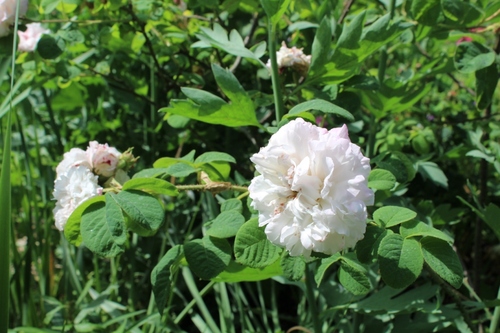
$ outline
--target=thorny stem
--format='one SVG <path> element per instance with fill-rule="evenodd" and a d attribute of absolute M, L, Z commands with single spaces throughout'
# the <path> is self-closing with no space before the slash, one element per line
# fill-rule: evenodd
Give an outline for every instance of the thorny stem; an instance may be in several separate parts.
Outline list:
<path fill-rule="evenodd" d="M 473 333 L 478 333 L 477 328 L 473 324 L 468 313 L 467 312 L 463 304 L 457 291 L 447 283 L 435 272 L 426 264 L 424 264 L 425 269 L 430 275 L 433 280 L 441 286 L 445 293 L 452 297 L 458 309 L 461 313 L 465 321 L 469 328 Z"/>
<path fill-rule="evenodd" d="M 309 308 L 309 312 L 312 317 L 314 332 L 321 332 L 321 324 L 318 315 L 318 311 L 316 302 L 316 298 L 314 294 L 314 273 L 313 268 L 311 262 L 306 268 L 306 296 Z"/>
<path fill-rule="evenodd" d="M 278 67 L 277 63 L 276 46 L 276 25 L 271 22 L 271 18 L 269 17 L 268 37 L 269 49 L 269 53 L 271 65 L 272 84 L 275 106 L 275 110 L 276 120 L 278 124 L 284 114 L 284 107 L 281 89 L 280 90 Z"/>
<path fill-rule="evenodd" d="M 180 191 L 196 190 L 201 191 L 208 191 L 214 193 L 218 193 L 227 190 L 232 190 L 240 192 L 247 192 L 249 188 L 242 186 L 234 185 L 228 182 L 214 182 L 209 184 L 189 185 L 176 185 L 176 188 Z"/>

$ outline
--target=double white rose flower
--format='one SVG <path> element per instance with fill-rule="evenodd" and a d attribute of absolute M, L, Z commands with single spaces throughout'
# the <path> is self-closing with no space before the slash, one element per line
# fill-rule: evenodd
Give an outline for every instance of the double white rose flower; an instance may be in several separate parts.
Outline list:
<path fill-rule="evenodd" d="M 7 36 L 10 32 L 10 27 L 15 24 L 16 12 L 16 8 L 18 0 L 0 0 L 0 37 Z M 19 15 L 21 16 L 26 14 L 28 6 L 28 0 L 19 0 Z"/>
<path fill-rule="evenodd" d="M 374 203 L 374 192 L 367 187 L 367 179 L 371 169 L 368 158 L 363 156 L 358 145 L 351 143 L 346 126 L 328 131 L 298 118 L 281 127 L 271 138 L 268 145 L 255 154 L 251 159 L 260 175 L 254 178 L 249 187 L 250 196 L 253 200 L 252 205 L 259 213 L 259 225 L 264 226 L 267 237 L 274 244 L 285 247 L 293 257 L 301 255 L 309 257 L 312 251 L 324 253 L 330 255 L 351 247 L 364 237 L 367 218 L 366 206 Z"/>
<path fill-rule="evenodd" d="M 112 177 L 116 178 L 120 178 L 119 182 L 125 182 L 128 178 L 125 171 L 117 168 L 122 154 L 115 147 L 110 147 L 106 144 L 100 144 L 96 141 L 91 141 L 86 151 L 78 148 L 72 148 L 69 152 L 65 153 L 63 161 L 59 163 L 56 169 L 57 176 L 55 182 L 53 195 L 57 202 L 53 212 L 55 217 L 55 224 L 58 229 L 62 231 L 71 213 L 83 202 L 95 196 L 102 194 L 104 188 L 99 185 L 99 180 L 106 180 Z"/>

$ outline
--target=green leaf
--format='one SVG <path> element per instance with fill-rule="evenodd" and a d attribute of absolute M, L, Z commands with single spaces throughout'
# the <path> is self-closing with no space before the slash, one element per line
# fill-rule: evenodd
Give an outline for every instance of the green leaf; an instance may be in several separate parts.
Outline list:
<path fill-rule="evenodd" d="M 231 169 L 231 167 L 228 162 L 224 162 L 216 161 L 217 162 L 213 162 L 202 164 L 200 165 L 200 169 L 206 172 L 210 180 L 223 182 L 227 180 L 229 176 Z"/>
<path fill-rule="evenodd" d="M 479 70 L 475 72 L 476 82 L 476 102 L 477 108 L 481 110 L 486 109 L 490 105 L 491 105 L 494 93 L 495 93 L 499 78 L 499 74 L 497 66 L 498 64 L 494 63 L 489 66 L 485 68 Z"/>
<path fill-rule="evenodd" d="M 329 267 L 341 259 L 340 253 L 339 255 L 338 253 L 326 258 L 321 259 L 321 263 L 319 267 L 317 269 L 315 273 L 315 277 L 314 278 L 316 283 L 318 287 L 323 279 L 324 275 Z"/>
<path fill-rule="evenodd" d="M 58 30 L 57 35 L 67 41 L 77 43 L 84 43 L 85 39 L 85 37 L 81 31 L 77 30 Z"/>
<path fill-rule="evenodd" d="M 449 19 L 456 22 L 461 25 L 466 26 L 472 26 L 481 21 L 484 16 L 484 14 L 480 8 L 473 4 L 464 1 L 456 0 L 442 0 L 441 3 L 444 15 Z"/>
<path fill-rule="evenodd" d="M 179 163 L 188 165 L 192 166 L 192 163 L 189 161 L 183 159 L 185 158 L 183 158 L 164 157 L 157 160 L 153 163 L 153 167 L 156 168 L 167 168 L 174 165 Z"/>
<path fill-rule="evenodd" d="M 355 295 L 364 295 L 368 293 L 371 289 L 371 285 L 365 268 L 351 260 L 342 260 L 338 274 L 340 283 L 350 292 Z"/>
<path fill-rule="evenodd" d="M 177 196 L 179 193 L 177 189 L 174 185 L 169 182 L 162 179 L 154 178 L 135 178 L 129 180 L 123 184 L 123 190 L 138 190 L 150 193 L 151 194 L 161 194 L 169 196 Z"/>
<path fill-rule="evenodd" d="M 373 169 L 370 173 L 368 179 L 368 187 L 373 189 L 380 190 L 389 190 L 393 188 L 396 182 L 396 178 L 390 171 L 382 169 Z"/>
<path fill-rule="evenodd" d="M 150 236 L 156 233 L 162 224 L 164 219 L 164 212 L 162 207 L 156 198 L 145 192 L 134 190 L 125 190 L 116 195 L 115 199 L 127 215 L 128 219 L 128 227 L 133 231 L 142 236 Z"/>
<path fill-rule="evenodd" d="M 308 101 L 299 104 L 295 106 L 289 111 L 288 115 L 295 115 L 311 109 L 318 110 L 327 113 L 338 115 L 343 117 L 350 121 L 354 121 L 354 118 L 352 114 L 346 110 L 336 105 L 325 100 L 319 99 L 316 99 Z"/>
<path fill-rule="evenodd" d="M 394 22 L 390 21 L 390 13 L 381 17 L 366 28 L 363 28 L 366 11 L 355 16 L 351 23 L 343 28 L 336 47 L 330 61 L 324 67 L 321 78 L 322 82 L 333 84 L 340 83 L 357 74 L 363 61 L 368 57 L 374 53 L 381 47 L 388 44 L 399 36 L 413 24 L 399 20 Z"/>
<path fill-rule="evenodd" d="M 204 91 L 189 88 L 183 88 L 184 93 L 194 98 L 194 100 L 171 100 L 169 107 L 160 109 L 159 111 L 177 114 L 197 120 L 212 124 L 218 124 L 230 127 L 249 126 L 255 126 L 262 127 L 258 121 L 255 114 L 255 108 L 252 100 L 232 73 L 213 63 L 212 68 L 216 81 L 220 88 L 229 99 L 231 103 L 227 103 L 216 96 Z"/>
<path fill-rule="evenodd" d="M 151 281 L 156 304 L 161 316 L 172 291 L 172 280 L 173 270 L 177 269 L 179 261 L 183 256 L 183 249 L 181 245 L 177 245 L 168 250 L 167 252 L 160 261 L 154 268 L 151 273 Z"/>
<path fill-rule="evenodd" d="M 431 237 L 423 237 L 420 241 L 424 258 L 429 267 L 434 271 L 442 278 L 456 288 L 458 288 L 462 285 L 463 279 L 463 269 L 460 263 L 460 260 L 450 244 L 445 241 Z"/>
<path fill-rule="evenodd" d="M 403 153 L 396 151 L 392 151 L 392 152 L 379 155 L 372 159 L 372 160 L 379 168 L 387 170 L 391 172 L 396 178 L 397 182 L 404 183 L 410 181 L 415 177 L 416 173 L 415 169 L 411 160 Z"/>
<path fill-rule="evenodd" d="M 81 229 L 80 231 L 82 215 L 87 207 L 91 205 L 96 202 L 105 202 L 105 196 L 96 196 L 85 201 L 78 206 L 69 217 L 67 222 L 64 228 L 64 233 L 65 237 L 69 242 L 71 244 L 78 246 L 82 243 Z"/>
<path fill-rule="evenodd" d="M 440 0 L 412 0 L 411 3 L 411 12 L 414 19 L 418 21 L 426 14 L 431 10 L 435 9 L 436 5 L 438 8 L 440 4 Z"/>
<path fill-rule="evenodd" d="M 107 214 L 106 203 L 102 201 L 94 202 L 85 209 L 81 219 L 81 232 L 83 243 L 88 249 L 97 254 L 104 257 L 114 257 L 123 252 L 124 251 L 124 247 L 123 243 L 117 243 L 109 227 L 107 220 Z"/>
<path fill-rule="evenodd" d="M 116 201 L 116 194 L 111 192 L 105 193 L 106 205 L 106 220 L 110 233 L 113 238 L 115 243 L 119 245 L 125 244 L 127 239 L 127 235 L 125 225 L 125 219 L 122 212 L 121 208 Z"/>
<path fill-rule="evenodd" d="M 405 238 L 419 236 L 427 236 L 437 238 L 445 241 L 451 243 L 453 242 L 453 239 L 449 236 L 441 231 L 418 220 L 412 220 L 414 221 L 405 222 L 401 224 L 400 228 L 400 232 L 401 236 Z"/>
<path fill-rule="evenodd" d="M 281 19 L 283 15 L 287 9 L 289 4 L 290 4 L 291 0 L 260 0 L 261 3 L 264 9 L 264 10 L 271 21 L 273 25 L 276 25 Z"/>
<path fill-rule="evenodd" d="M 281 250 L 280 248 L 274 245 L 268 240 L 263 227 L 258 227 L 258 219 L 254 218 L 243 224 L 236 235 L 234 246 L 234 251 L 237 262 L 255 268 L 261 268 L 271 264 L 279 258 Z"/>
<path fill-rule="evenodd" d="M 184 163 L 178 163 L 173 165 L 172 165 L 165 170 L 166 173 L 174 177 L 185 177 L 194 173 L 198 173 L 198 169 L 188 164 Z"/>
<path fill-rule="evenodd" d="M 332 34 L 331 19 L 326 15 L 322 20 L 317 30 L 313 41 L 312 48 L 312 57 L 310 66 L 309 71 L 313 76 L 315 72 L 320 72 L 323 68 L 324 64 L 329 60 L 331 45 L 332 38 Z"/>
<path fill-rule="evenodd" d="M 241 200 L 234 198 L 233 199 L 229 199 L 225 201 L 221 204 L 221 212 L 231 211 L 235 211 L 239 213 L 242 213 L 243 209 L 243 205 L 241 201 Z"/>
<path fill-rule="evenodd" d="M 500 208 L 494 204 L 490 203 L 486 208 L 484 212 L 484 220 L 487 225 L 491 228 L 499 240 L 500 240 Z"/>
<path fill-rule="evenodd" d="M 280 264 L 283 271 L 283 275 L 288 279 L 292 281 L 297 281 L 301 279 L 304 275 L 306 267 L 305 259 L 301 256 L 290 256 L 288 252 L 284 251 L 281 257 Z"/>
<path fill-rule="evenodd" d="M 435 185 L 440 186 L 446 189 L 448 188 L 448 180 L 446 176 L 436 163 L 428 161 L 417 161 L 417 169 L 424 179 L 424 180 L 428 180 L 432 181 Z"/>
<path fill-rule="evenodd" d="M 245 222 L 245 218 L 238 212 L 234 210 L 221 212 L 212 223 L 210 227 L 206 232 L 207 235 L 219 238 L 227 238 L 235 236 L 240 228 Z"/>
<path fill-rule="evenodd" d="M 462 73 L 472 73 L 477 71 L 488 67 L 494 63 L 495 59 L 495 52 L 482 44 L 477 42 L 465 42 L 458 45 L 455 55 L 454 59 L 455 63 L 455 67 Z"/>
<path fill-rule="evenodd" d="M 208 236 L 206 236 L 201 239 L 196 239 L 184 244 L 184 251 L 186 259 L 192 271 L 199 277 L 203 279 L 210 279 L 215 277 L 223 271 L 228 266 L 231 259 L 231 246 L 227 240 Z"/>
<path fill-rule="evenodd" d="M 132 179 L 143 178 L 162 178 L 167 176 L 168 175 L 167 170 L 167 168 L 148 168 L 140 171 L 133 175 Z"/>
<path fill-rule="evenodd" d="M 54 37 L 47 35 L 43 35 L 38 42 L 37 46 L 37 50 L 41 57 L 45 59 L 54 59 L 63 53 L 65 49 L 65 45 L 64 40 L 60 37 Z"/>
<path fill-rule="evenodd" d="M 378 209 L 374 212 L 373 217 L 377 224 L 383 227 L 388 228 L 413 219 L 417 216 L 417 213 L 407 208 L 396 206 L 386 206 Z"/>
<path fill-rule="evenodd" d="M 194 162 L 194 164 L 198 165 L 218 161 L 223 161 L 232 163 L 236 163 L 236 160 L 230 155 L 226 153 L 218 152 L 208 152 L 201 154 Z"/>
<path fill-rule="evenodd" d="M 398 234 L 389 234 L 382 240 L 378 251 L 380 271 L 383 281 L 393 288 L 405 288 L 414 282 L 420 274 L 423 267 L 423 258 L 419 243 L 414 238 L 404 239 Z"/>
<path fill-rule="evenodd" d="M 377 256 L 379 246 L 381 241 L 388 233 L 392 233 L 392 231 L 387 229 L 372 225 L 368 225 L 363 239 L 359 241 L 356 245 L 356 254 L 359 261 L 363 263 L 369 263 L 373 261 Z"/>
<path fill-rule="evenodd" d="M 190 46 L 194 48 L 199 47 L 214 47 L 236 56 L 253 59 L 260 61 L 259 58 L 263 55 L 257 47 L 254 51 L 247 48 L 241 35 L 235 30 L 230 30 L 229 37 L 226 30 L 217 23 L 215 23 L 212 29 L 205 27 L 200 27 L 201 32 L 195 35 L 200 41 Z"/>
<path fill-rule="evenodd" d="M 363 105 L 367 107 L 370 111 L 374 113 L 377 118 L 383 117 L 389 113 L 392 114 L 398 113 L 406 111 L 428 94 L 432 87 L 429 85 L 423 84 L 420 82 L 411 82 L 405 83 L 399 82 L 393 79 L 386 79 L 380 86 L 379 90 L 375 91 L 367 90 L 363 90 L 361 95 Z"/>
<path fill-rule="evenodd" d="M 400 289 L 396 289 L 386 286 L 362 300 L 349 306 L 356 310 L 355 311 L 363 313 L 373 313 L 371 314 L 382 313 L 385 315 L 392 315 L 398 313 L 403 313 L 405 314 L 421 312 L 426 312 L 429 307 L 435 306 L 435 302 L 429 302 L 430 299 L 435 298 L 440 286 L 427 283 L 420 286 L 417 286 L 402 293 Z M 418 328 L 414 332 L 421 332 Z"/>
<path fill-rule="evenodd" d="M 275 262 L 262 268 L 253 268 L 231 261 L 227 268 L 216 277 L 211 280 L 218 282 L 243 282 L 260 281 L 268 279 L 275 276 L 279 276 L 283 274 L 280 264 L 280 261 L 276 260 Z"/>

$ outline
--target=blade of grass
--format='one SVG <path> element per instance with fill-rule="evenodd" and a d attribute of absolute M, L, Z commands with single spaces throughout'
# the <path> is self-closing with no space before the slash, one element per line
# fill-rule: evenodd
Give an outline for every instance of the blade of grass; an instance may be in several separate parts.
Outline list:
<path fill-rule="evenodd" d="M 2 163 L 2 168 L 0 176 L 0 184 L 1 188 L 0 193 L 0 252 L 3 256 L 0 256 L 0 298 L 4 303 L 0 308 L 0 333 L 8 332 L 9 323 L 10 279 L 10 258 L 11 260 L 9 245 L 10 247 L 11 225 L 11 181 L 10 177 L 11 145 L 11 124 L 12 100 L 11 95 L 8 98 L 8 103 L 10 103 L 10 108 L 8 112 L 7 123 L 4 140 L 4 145 Z M 18 1 L 16 7 L 15 24 L 11 64 L 11 77 L 10 88 L 12 89 L 14 85 L 15 69 L 15 56 L 16 50 L 15 46 L 17 42 L 17 29 L 20 3 Z"/>
<path fill-rule="evenodd" d="M 9 320 L 9 305 L 10 273 L 10 251 L 9 247 L 10 237 L 10 214 L 11 208 L 10 203 L 11 199 L 10 186 L 10 113 L 7 122 L 7 129 L 5 137 L 2 165 L 2 169 L 0 179 L 0 184 L 1 188 L 0 195 L 0 253 L 3 253 L 0 257 L 0 299 L 3 304 L 0 307 L 0 332 L 7 332 Z"/>
<path fill-rule="evenodd" d="M 219 308 L 219 315 L 221 324 L 221 328 L 223 332 L 231 332 L 231 333 L 235 332 L 234 322 L 234 318 L 231 309 L 231 304 L 229 300 L 227 289 L 225 283 L 219 283 L 214 286 L 214 290 L 216 291 L 217 295 L 217 301 Z"/>
<path fill-rule="evenodd" d="M 189 268 L 185 267 L 182 270 L 182 274 L 184 278 L 186 284 L 192 296 L 195 300 L 198 307 L 206 323 L 209 327 L 213 333 L 222 333 L 220 331 L 202 298 L 194 280 L 193 276 Z"/>

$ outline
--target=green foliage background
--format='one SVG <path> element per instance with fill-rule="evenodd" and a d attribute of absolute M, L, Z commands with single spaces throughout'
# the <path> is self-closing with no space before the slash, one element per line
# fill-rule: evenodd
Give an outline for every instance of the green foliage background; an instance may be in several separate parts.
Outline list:
<path fill-rule="evenodd" d="M 2 119 L 2 142 L 11 132 L 12 231 L 10 257 L 10 296 L 9 329 L 21 332 L 86 331 L 181 332 L 285 332 L 296 325 L 316 332 L 497 331 L 500 314 L 499 288 L 500 134 L 498 83 L 500 3 L 485 0 L 327 1 L 203 0 L 173 1 L 132 0 L 32 0 L 19 28 L 32 21 L 41 22 L 53 31 L 41 39 L 35 53 L 12 53 L 13 37 L 0 38 L 0 115 Z M 307 263 L 301 258 L 290 257 L 265 240 L 242 189 L 255 174 L 248 158 L 262 147 L 279 125 L 298 116 L 328 128 L 347 123 L 351 140 L 361 146 L 372 161 L 370 187 L 376 190 L 376 205 L 371 207 L 367 234 L 354 250 Z M 85 148 L 90 140 L 106 142 L 122 151 L 132 146 L 139 159 L 133 181 L 119 194 L 108 194 L 85 204 L 64 235 L 53 227 L 51 196 L 56 166 L 70 147 Z M 108 235 L 109 243 L 93 242 L 89 231 L 104 224 L 103 212 L 115 202 L 113 213 L 126 212 L 129 201 L 149 200 L 147 211 L 160 211 L 141 226 L 133 217 L 122 235 Z M 264 64 L 283 40 L 313 56 L 308 74 L 274 68 L 273 79 Z M 200 185 L 202 170 L 215 182 L 229 182 L 236 186 L 220 193 L 198 192 L 196 187 L 174 188 L 173 184 Z M 7 115 L 10 110 L 13 122 L 8 128 Z"/>

